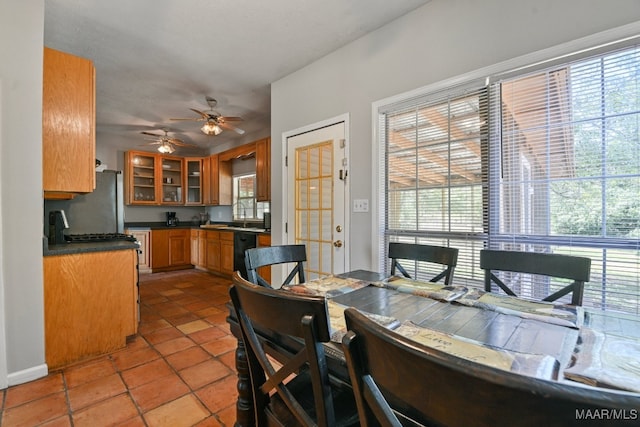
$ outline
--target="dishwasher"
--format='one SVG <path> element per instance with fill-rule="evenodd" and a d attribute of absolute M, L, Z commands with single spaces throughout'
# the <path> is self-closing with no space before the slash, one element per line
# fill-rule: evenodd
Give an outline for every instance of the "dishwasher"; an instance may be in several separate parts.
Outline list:
<path fill-rule="evenodd" d="M 249 232 L 235 231 L 234 234 L 234 271 L 240 271 L 243 278 L 247 279 L 247 273 L 244 260 L 244 253 L 246 249 L 257 247 L 257 237 L 256 233 Z"/>

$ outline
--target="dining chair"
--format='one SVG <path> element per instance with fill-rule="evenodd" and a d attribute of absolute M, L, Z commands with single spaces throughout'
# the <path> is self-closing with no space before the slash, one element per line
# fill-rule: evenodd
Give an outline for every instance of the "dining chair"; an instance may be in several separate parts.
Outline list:
<path fill-rule="evenodd" d="M 274 246 L 254 248 L 245 250 L 245 264 L 247 272 L 247 279 L 252 283 L 271 288 L 273 286 L 263 278 L 258 272 L 258 268 L 277 264 L 294 263 L 294 266 L 281 285 L 289 284 L 297 275 L 299 284 L 305 282 L 305 275 L 303 262 L 307 261 L 306 254 L 306 249 L 305 245 L 282 245 L 280 246 Z"/>
<path fill-rule="evenodd" d="M 458 249 L 446 247 L 418 244 L 390 242 L 388 248 L 388 256 L 391 260 L 391 276 L 395 275 L 397 269 L 404 277 L 411 278 L 410 274 L 406 270 L 398 261 L 402 259 L 407 260 L 420 261 L 438 264 L 446 266 L 445 270 L 429 280 L 431 282 L 437 282 L 443 279 L 446 286 L 450 285 L 455 267 L 457 263 Z"/>
<path fill-rule="evenodd" d="M 255 420 L 258 427 L 269 425 L 293 426 L 297 425 L 328 427 L 358 425 L 358 417 L 352 390 L 344 384 L 331 384 L 323 344 L 329 342 L 330 336 L 326 300 L 320 296 L 306 296 L 283 292 L 250 283 L 236 271 L 232 277 L 233 285 L 230 289 L 231 300 L 236 314 L 245 348 L 251 383 L 255 413 Z M 265 342 L 259 337 L 261 333 L 269 333 L 292 338 L 289 350 L 267 352 Z"/>
<path fill-rule="evenodd" d="M 501 280 L 494 272 L 498 271 L 540 275 L 571 280 L 572 282 L 559 290 L 543 298 L 542 301 L 554 301 L 572 292 L 571 305 L 582 306 L 584 284 L 590 280 L 591 259 L 586 257 L 571 256 L 567 255 L 532 252 L 497 250 L 484 249 L 480 251 L 480 266 L 484 271 L 484 283 L 485 291 L 492 292 L 492 282 L 509 295 L 518 297 L 512 286 L 505 284 L 505 280 Z"/>
<path fill-rule="evenodd" d="M 362 427 L 381 426 L 433 425 L 442 426 L 543 426 L 548 427 L 582 425 L 588 423 L 586 418 L 599 411 L 629 415 L 625 419 L 617 418 L 614 425 L 637 425 L 637 410 L 640 406 L 640 394 L 599 388 L 590 388 L 582 385 L 530 377 L 475 362 L 416 342 L 377 323 L 354 308 L 349 308 L 344 311 L 348 331 L 342 342 L 351 383 L 353 387 Z M 595 420 L 592 425 L 604 422 Z"/>

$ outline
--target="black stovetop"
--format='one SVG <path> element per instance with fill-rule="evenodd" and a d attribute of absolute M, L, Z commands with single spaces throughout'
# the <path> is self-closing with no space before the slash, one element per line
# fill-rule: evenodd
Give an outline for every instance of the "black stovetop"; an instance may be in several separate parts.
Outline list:
<path fill-rule="evenodd" d="M 71 243 L 103 242 L 116 241 L 128 241 L 135 242 L 136 238 L 132 235 L 121 233 L 91 233 L 87 234 L 73 234 L 64 236 L 66 242 Z"/>

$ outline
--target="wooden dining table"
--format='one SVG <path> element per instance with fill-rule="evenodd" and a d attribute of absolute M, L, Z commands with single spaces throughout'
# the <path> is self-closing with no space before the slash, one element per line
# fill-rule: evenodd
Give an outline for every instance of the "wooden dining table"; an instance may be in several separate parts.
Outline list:
<path fill-rule="evenodd" d="M 416 325 L 478 343 L 492 348 L 520 354 L 549 355 L 558 361 L 557 381 L 569 381 L 563 378 L 563 369 L 571 364 L 580 335 L 580 329 L 486 309 L 428 298 L 382 286 L 366 286 L 358 289 L 331 297 L 332 302 L 345 306 L 354 307 L 364 312 L 395 319 L 399 322 L 410 321 Z M 250 381 L 244 346 L 233 308 L 229 306 L 228 320 L 232 333 L 239 339 L 236 354 L 236 366 L 238 378 L 237 426 L 254 426 Z M 640 317 L 585 308 L 581 327 L 640 340 Z M 333 376 L 348 383 L 349 377 L 341 345 L 337 342 L 330 342 L 325 345 L 328 366 Z M 301 344 L 292 339 L 275 334 L 265 333 L 262 337 L 275 351 L 294 352 Z M 379 283 L 386 278 L 381 274 L 364 270 L 356 270 L 335 277 L 355 279 L 369 283 Z M 580 391 L 580 385 L 576 385 L 576 393 Z"/>

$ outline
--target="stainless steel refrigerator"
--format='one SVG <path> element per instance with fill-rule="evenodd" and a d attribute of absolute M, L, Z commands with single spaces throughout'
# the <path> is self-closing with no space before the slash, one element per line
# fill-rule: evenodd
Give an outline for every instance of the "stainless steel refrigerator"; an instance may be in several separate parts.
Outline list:
<path fill-rule="evenodd" d="M 123 176 L 121 171 L 106 170 L 96 173 L 96 189 L 91 193 L 79 195 L 71 200 L 45 200 L 45 227 L 48 227 L 48 212 L 56 210 L 64 210 L 69 224 L 69 229 L 65 230 L 65 234 L 123 233 L 124 227 L 124 213 Z"/>

